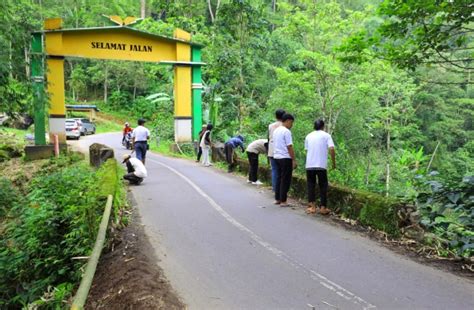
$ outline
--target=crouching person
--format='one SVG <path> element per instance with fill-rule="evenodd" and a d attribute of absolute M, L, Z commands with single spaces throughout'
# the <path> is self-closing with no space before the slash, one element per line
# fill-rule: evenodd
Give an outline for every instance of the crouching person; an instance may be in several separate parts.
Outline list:
<path fill-rule="evenodd" d="M 122 163 L 125 163 L 127 167 L 127 171 L 128 173 L 123 177 L 124 179 L 129 181 L 131 183 L 129 184 L 139 185 L 147 176 L 147 171 L 142 161 L 136 158 L 133 158 L 129 155 L 127 154 L 123 156 L 123 160 Z"/>

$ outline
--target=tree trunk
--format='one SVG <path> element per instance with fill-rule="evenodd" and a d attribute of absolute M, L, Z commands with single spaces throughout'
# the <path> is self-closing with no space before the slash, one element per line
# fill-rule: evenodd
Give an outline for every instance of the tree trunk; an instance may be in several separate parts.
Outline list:
<path fill-rule="evenodd" d="M 108 67 L 106 62 L 105 68 L 104 85 L 104 103 L 107 103 L 108 99 Z"/>
<path fill-rule="evenodd" d="M 432 155 L 428 165 L 427 167 L 427 171 L 428 173 L 430 169 L 436 153 L 438 148 L 440 144 L 439 140 Z"/>
<path fill-rule="evenodd" d="M 277 0 L 272 0 L 272 12 L 275 13 L 276 11 L 276 4 Z M 272 33 L 275 29 L 275 25 L 276 24 L 272 23 L 271 27 L 271 31 Z"/>
<path fill-rule="evenodd" d="M 30 61 L 28 52 L 28 48 L 26 44 L 25 45 L 24 51 L 25 61 L 25 70 L 26 78 L 29 79 L 30 77 Z"/>
<path fill-rule="evenodd" d="M 13 56 L 12 45 L 12 41 L 10 41 L 9 48 L 9 55 L 8 57 L 9 61 L 8 65 L 9 69 L 9 77 L 12 78 L 13 78 Z"/>
<path fill-rule="evenodd" d="M 386 153 L 387 158 L 386 167 L 386 194 L 387 198 L 389 196 L 390 184 L 390 164 L 391 138 L 391 117 L 389 116 L 387 120 L 387 136 L 386 149 L 387 155 Z"/>
<path fill-rule="evenodd" d="M 141 0 L 141 18 L 144 19 L 146 14 L 146 0 Z"/>
<path fill-rule="evenodd" d="M 221 1 L 219 0 L 217 2 L 215 10 L 213 12 L 211 0 L 207 0 L 207 3 L 209 12 L 211 19 L 211 23 L 214 24 L 217 19 L 217 17 Z"/>
<path fill-rule="evenodd" d="M 207 0 L 208 8 L 211 19 L 211 23 L 214 24 L 215 20 L 213 11 L 212 9 L 211 0 Z"/>
<path fill-rule="evenodd" d="M 370 157 L 368 153 L 367 155 L 367 163 L 365 179 L 365 185 L 368 186 L 369 184 L 369 179 L 371 164 Z"/>

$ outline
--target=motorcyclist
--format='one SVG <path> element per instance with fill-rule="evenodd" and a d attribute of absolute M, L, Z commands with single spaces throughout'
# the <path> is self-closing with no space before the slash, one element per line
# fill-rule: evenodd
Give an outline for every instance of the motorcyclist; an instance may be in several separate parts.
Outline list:
<path fill-rule="evenodd" d="M 134 130 L 130 127 L 130 126 L 128 122 L 127 123 L 126 121 L 125 126 L 123 130 L 123 135 L 122 144 L 124 143 L 126 135 Z"/>

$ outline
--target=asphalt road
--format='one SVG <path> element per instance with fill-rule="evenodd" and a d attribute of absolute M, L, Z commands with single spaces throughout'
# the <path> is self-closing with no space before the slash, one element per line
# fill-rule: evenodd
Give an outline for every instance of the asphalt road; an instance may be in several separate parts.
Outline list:
<path fill-rule="evenodd" d="M 474 282 L 424 265 L 397 254 L 358 234 L 329 224 L 319 218 L 305 215 L 303 209 L 295 210 L 274 206 L 271 191 L 246 184 L 244 179 L 213 168 L 203 167 L 193 161 L 171 158 L 149 153 L 146 164 L 149 176 L 142 184 L 131 188 L 146 231 L 168 279 L 190 309 L 313 309 L 465 309 L 474 309 Z M 103 134 L 80 139 L 79 144 L 84 147 L 94 142 L 104 143 L 116 149 L 117 158 L 127 151 L 120 144 L 121 134 Z"/>

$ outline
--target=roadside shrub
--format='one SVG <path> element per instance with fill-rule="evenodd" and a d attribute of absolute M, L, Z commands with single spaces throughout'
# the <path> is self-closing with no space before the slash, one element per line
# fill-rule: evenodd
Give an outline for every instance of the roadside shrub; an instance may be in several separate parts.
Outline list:
<path fill-rule="evenodd" d="M 433 173 L 426 179 L 422 179 L 420 183 L 425 185 L 425 190 L 418 195 L 417 204 L 421 217 L 420 224 L 430 231 L 434 233 L 444 247 L 454 252 L 457 256 L 470 257 L 474 255 L 474 176 L 466 176 L 460 182 L 453 181 L 443 182 L 437 179 L 437 174 Z"/>
<path fill-rule="evenodd" d="M 105 202 L 103 198 L 99 198 L 97 188 L 98 178 L 94 171 L 83 163 L 78 163 L 73 166 L 67 166 L 69 160 L 64 159 L 48 165 L 56 170 L 47 174 L 43 174 L 33 179 L 29 186 L 29 191 L 24 203 L 15 203 L 9 213 L 10 220 L 6 223 L 5 231 L 0 243 L 0 308 L 16 307 L 30 303 L 48 291 L 48 287 L 62 288 L 53 290 L 63 296 L 70 294 L 74 283 L 79 280 L 81 275 L 80 268 L 85 262 L 78 260 L 73 260 L 74 257 L 89 255 L 93 245 Z M 49 306 L 53 308 L 55 302 L 60 303 L 62 298 L 53 299 Z"/>
<path fill-rule="evenodd" d="M 10 209 L 20 201 L 20 196 L 18 191 L 14 188 L 12 184 L 8 179 L 4 178 L 0 178 L 0 220 L 4 217 Z"/>

